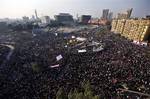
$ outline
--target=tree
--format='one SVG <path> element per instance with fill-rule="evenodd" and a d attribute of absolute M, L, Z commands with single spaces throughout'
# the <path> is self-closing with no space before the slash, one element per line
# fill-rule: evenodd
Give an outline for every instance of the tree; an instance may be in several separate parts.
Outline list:
<path fill-rule="evenodd" d="M 68 96 L 67 98 L 63 90 L 62 89 L 61 87 L 57 93 L 56 98 L 57 99 L 100 99 L 98 95 L 93 95 L 92 88 L 89 81 L 86 83 L 82 84 L 83 92 L 80 92 L 76 90 L 78 89 L 74 89 L 74 91 L 70 91 L 67 96 Z"/>
<path fill-rule="evenodd" d="M 101 98 L 97 95 L 95 95 L 95 97 L 94 95 L 92 99 L 99 99 Z"/>
<path fill-rule="evenodd" d="M 84 91 L 84 95 L 86 98 L 87 99 L 92 99 L 93 95 L 92 89 L 89 81 L 83 85 Z"/>
<path fill-rule="evenodd" d="M 70 91 L 68 95 L 68 99 L 74 99 L 75 98 L 77 93 L 78 93 L 76 89 L 74 91 Z"/>
<path fill-rule="evenodd" d="M 39 72 L 40 70 L 40 66 L 36 63 L 31 63 L 32 69 L 34 72 Z"/>
<path fill-rule="evenodd" d="M 63 89 L 61 88 L 60 88 L 57 93 L 56 95 L 56 99 L 67 99 L 67 98 Z"/>
<path fill-rule="evenodd" d="M 81 92 L 79 93 L 77 93 L 75 97 L 75 99 L 86 99 L 83 93 Z"/>

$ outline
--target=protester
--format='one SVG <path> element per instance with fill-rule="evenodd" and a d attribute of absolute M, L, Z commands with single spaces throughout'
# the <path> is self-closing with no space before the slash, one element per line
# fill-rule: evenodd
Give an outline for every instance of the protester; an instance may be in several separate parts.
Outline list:
<path fill-rule="evenodd" d="M 41 99 L 45 97 L 52 99 L 55 99 L 56 94 L 59 88 L 63 87 L 67 93 L 74 88 L 80 88 L 82 83 L 89 80 L 93 88 L 94 93 L 98 95 L 103 98 L 110 99 L 117 99 L 117 97 L 128 98 L 134 99 L 134 97 L 138 97 L 140 95 L 127 93 L 123 92 L 121 96 L 118 90 L 119 88 L 128 89 L 148 94 L 150 94 L 150 63 L 149 59 L 150 57 L 149 52 L 150 48 L 144 46 L 140 46 L 132 43 L 119 35 L 112 33 L 105 33 L 104 28 L 96 28 L 91 30 L 89 29 L 77 32 L 78 33 L 71 33 L 66 39 L 66 34 L 64 35 L 60 33 L 55 28 L 48 32 L 43 32 L 41 31 L 35 35 L 25 34 L 22 36 L 19 34 L 15 35 L 17 39 L 13 40 L 16 42 L 14 52 L 9 61 L 5 64 L 6 68 L 0 71 L 0 99 Z M 72 36 L 78 37 L 78 36 L 87 38 L 89 40 L 92 36 L 94 40 L 102 41 L 105 45 L 105 49 L 99 52 L 87 53 L 74 53 L 70 50 L 72 46 L 65 47 L 69 38 L 70 40 Z M 40 69 L 35 72 L 33 68 L 33 62 L 35 67 Z M 56 32 L 59 35 L 55 35 Z M 4 52 L 8 52 L 5 49 Z M 49 67 L 54 66 L 51 68 Z"/>

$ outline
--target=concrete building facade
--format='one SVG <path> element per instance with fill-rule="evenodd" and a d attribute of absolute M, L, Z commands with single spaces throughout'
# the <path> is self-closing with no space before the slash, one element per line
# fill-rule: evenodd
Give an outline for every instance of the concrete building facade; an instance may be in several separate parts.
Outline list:
<path fill-rule="evenodd" d="M 80 23 L 84 24 L 88 24 L 88 23 L 91 19 L 91 15 L 82 15 L 79 21 Z"/>
<path fill-rule="evenodd" d="M 73 17 L 73 16 L 68 13 L 59 13 L 61 14 L 57 15 L 54 16 L 56 21 L 59 23 L 61 23 L 65 25 L 68 25 L 73 23 L 74 22 Z"/>

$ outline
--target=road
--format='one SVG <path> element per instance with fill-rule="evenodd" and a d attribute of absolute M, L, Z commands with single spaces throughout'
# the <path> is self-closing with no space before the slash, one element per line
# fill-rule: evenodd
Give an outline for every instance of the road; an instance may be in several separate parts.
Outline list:
<path fill-rule="evenodd" d="M 6 44 L 0 44 L 2 46 L 8 47 L 10 50 L 8 54 L 7 54 L 5 59 L 1 65 L 0 67 L 1 69 L 5 67 L 5 63 L 10 60 L 11 57 L 13 53 L 15 48 L 14 47 L 14 46 Z"/>
<path fill-rule="evenodd" d="M 14 46 L 5 44 L 0 44 L 0 45 L 5 46 L 9 48 L 10 48 L 10 50 L 6 57 L 6 60 L 10 60 L 11 55 L 12 55 L 14 50 Z"/>

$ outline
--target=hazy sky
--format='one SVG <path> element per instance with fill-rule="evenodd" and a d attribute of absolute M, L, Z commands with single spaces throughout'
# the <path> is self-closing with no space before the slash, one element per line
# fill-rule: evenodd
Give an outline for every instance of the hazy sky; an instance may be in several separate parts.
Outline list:
<path fill-rule="evenodd" d="M 84 14 L 90 14 L 94 17 L 100 17 L 102 13 L 102 9 L 106 8 L 111 9 L 111 11 L 115 14 L 119 12 L 124 11 L 128 8 L 133 8 L 133 14 L 131 15 L 138 17 L 143 17 L 148 14 L 150 14 L 150 0 L 0 0 L 0 18 L 8 17 L 9 18 L 20 18 L 23 16 L 27 16 L 31 17 L 34 13 L 34 9 L 38 9 L 37 10 L 39 16 L 45 15 L 49 15 L 50 17 L 61 12 L 66 12 L 70 13 L 76 17 L 77 12 L 79 15 Z"/>

